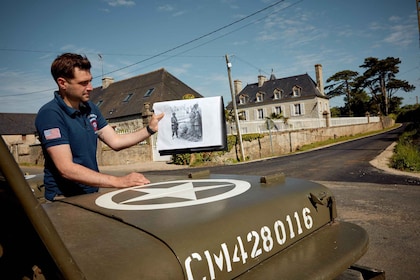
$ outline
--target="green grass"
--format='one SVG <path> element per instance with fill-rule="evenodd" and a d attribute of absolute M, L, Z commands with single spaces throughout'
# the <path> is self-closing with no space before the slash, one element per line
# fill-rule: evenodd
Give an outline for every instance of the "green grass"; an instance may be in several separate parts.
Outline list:
<path fill-rule="evenodd" d="M 390 162 L 390 167 L 400 170 L 405 171 L 416 172 L 420 172 L 420 123 L 414 123 L 409 125 L 408 125 L 404 133 L 400 136 L 397 144 L 394 150 L 394 154 L 393 155 Z"/>

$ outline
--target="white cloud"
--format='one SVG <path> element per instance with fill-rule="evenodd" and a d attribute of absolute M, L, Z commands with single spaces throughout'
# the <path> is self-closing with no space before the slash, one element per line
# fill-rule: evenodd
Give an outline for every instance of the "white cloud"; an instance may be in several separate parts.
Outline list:
<path fill-rule="evenodd" d="M 161 12 L 165 12 L 172 13 L 172 16 L 175 17 L 181 16 L 185 14 L 186 12 L 187 11 L 177 10 L 173 5 L 167 4 L 166 4 L 158 7 L 157 10 Z"/>
<path fill-rule="evenodd" d="M 179 11 L 174 13 L 173 12 L 172 16 L 176 17 L 184 15 L 186 12 L 187 11 Z"/>
<path fill-rule="evenodd" d="M 130 0 L 108 0 L 108 5 L 113 6 L 111 7 L 124 6 L 132 6 L 136 5 L 134 1 Z"/>
<path fill-rule="evenodd" d="M 179 76 L 188 73 L 188 71 L 192 66 L 192 64 L 182 64 L 182 65 L 175 67 L 168 67 L 168 71 L 175 76 Z"/>
<path fill-rule="evenodd" d="M 21 71 L 15 71 L 6 69 L 2 69 L 0 73 L 0 96 L 15 94 L 24 94 L 33 92 L 44 91 L 48 91 L 47 87 L 51 88 L 50 89 L 55 87 L 54 81 L 47 71 L 46 74 L 40 75 L 36 73 L 27 72 Z"/>
<path fill-rule="evenodd" d="M 270 32 L 272 33 L 266 31 L 262 31 L 257 38 L 257 41 L 273 41 L 277 40 L 277 38 L 274 32 Z"/>
<path fill-rule="evenodd" d="M 396 16 L 391 16 L 389 19 L 390 22 L 398 22 L 402 19 L 400 17 Z"/>
<path fill-rule="evenodd" d="M 46 73 L 45 75 L 41 75 L 34 73 L 19 71 L 14 71 L 6 69 L 0 69 L 0 97 L 2 101 L 0 104 L 0 112 L 21 113 L 35 113 L 43 104 L 52 99 L 52 93 L 56 87 L 51 76 Z"/>
<path fill-rule="evenodd" d="M 385 42 L 396 45 L 400 46 L 405 47 L 409 45 L 413 42 L 414 34 L 416 32 L 411 32 L 412 28 L 412 26 L 402 25 L 396 25 L 391 28 L 391 32 L 384 40 Z"/>
<path fill-rule="evenodd" d="M 416 38 L 418 30 L 417 29 L 417 16 L 411 15 L 403 21 L 400 17 L 393 16 L 389 18 L 390 23 L 391 23 L 388 29 L 388 35 L 385 37 L 384 42 L 392 44 L 398 46 L 402 47 L 406 47 L 410 45 L 410 44 L 414 42 L 413 38 Z M 400 25 L 395 23 L 400 22 Z"/>
<path fill-rule="evenodd" d="M 369 25 L 369 29 L 373 31 L 384 30 L 385 28 L 384 24 L 377 22 L 371 22 Z"/>
<path fill-rule="evenodd" d="M 175 9 L 172 5 L 168 4 L 166 4 L 158 7 L 158 11 L 169 12 L 175 11 L 173 10 Z"/>
<path fill-rule="evenodd" d="M 240 40 L 242 41 L 237 41 L 233 42 L 233 45 L 236 46 L 240 46 L 248 44 L 248 40 Z"/>
<path fill-rule="evenodd" d="M 236 0 L 222 0 L 221 2 L 228 5 L 231 9 L 238 9 L 239 7 Z"/>

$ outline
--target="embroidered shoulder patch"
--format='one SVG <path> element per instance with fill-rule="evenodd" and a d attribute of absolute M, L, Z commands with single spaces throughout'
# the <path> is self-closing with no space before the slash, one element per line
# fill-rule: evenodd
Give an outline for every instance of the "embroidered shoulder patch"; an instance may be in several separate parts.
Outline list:
<path fill-rule="evenodd" d="M 44 135 L 46 140 L 51 140 L 61 138 L 60 128 L 52 128 L 52 129 L 44 130 Z"/>

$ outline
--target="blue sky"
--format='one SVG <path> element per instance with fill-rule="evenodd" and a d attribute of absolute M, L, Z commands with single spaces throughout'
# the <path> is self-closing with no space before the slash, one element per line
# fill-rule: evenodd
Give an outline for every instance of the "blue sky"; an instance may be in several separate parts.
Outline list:
<path fill-rule="evenodd" d="M 243 85 L 257 82 L 257 76 L 261 74 L 269 77 L 272 72 L 278 78 L 308 73 L 315 81 L 314 64 L 322 64 L 324 80 L 341 70 L 365 71 L 360 67 L 366 57 L 398 57 L 402 61 L 397 78 L 405 80 L 417 87 L 414 92 L 396 94 L 404 97 L 404 104 L 414 104 L 420 95 L 420 43 L 415 0 L 318 0 L 271 1 L 267 0 L 180 0 L 176 1 L 160 0 L 155 1 L 125 0 L 46 0 L 40 1 L 26 0 L 14 1 L 8 0 L 0 3 L 0 19 L 0 112 L 36 113 L 42 105 L 51 99 L 56 86 L 50 74 L 50 66 L 55 57 L 65 51 L 86 54 L 91 61 L 94 88 L 100 86 L 102 75 L 112 77 L 117 81 L 163 68 L 204 96 L 223 96 L 226 104 L 231 100 L 225 57 L 227 53 L 232 64 L 232 79 L 242 81 Z M 330 106 L 342 106 L 342 98 L 333 98 Z"/>

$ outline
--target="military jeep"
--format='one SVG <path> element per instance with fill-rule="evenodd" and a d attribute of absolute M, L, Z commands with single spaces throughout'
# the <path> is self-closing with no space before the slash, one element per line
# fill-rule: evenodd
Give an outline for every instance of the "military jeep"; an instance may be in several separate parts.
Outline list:
<path fill-rule="evenodd" d="M 3 178 L 0 187 L 1 222 L 0 247 L 0 279 L 159 279 L 349 279 L 384 279 L 385 273 L 353 265 L 367 251 L 369 239 L 364 229 L 352 223 L 337 221 L 336 204 L 333 194 L 324 186 L 313 182 L 285 177 L 281 174 L 270 177 L 228 175 L 203 172 L 189 175 L 184 178 L 174 177 L 152 178 L 153 183 L 146 186 L 118 190 L 112 189 L 102 190 L 98 193 L 76 196 L 53 202 L 44 202 L 42 196 L 42 175 L 24 175 L 1 138 L 0 143 L 0 167 Z"/>

